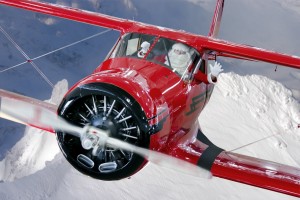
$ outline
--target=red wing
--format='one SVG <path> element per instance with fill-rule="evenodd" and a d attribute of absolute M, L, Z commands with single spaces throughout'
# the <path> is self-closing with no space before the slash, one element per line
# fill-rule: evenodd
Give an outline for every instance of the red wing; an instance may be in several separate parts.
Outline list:
<path fill-rule="evenodd" d="M 44 130 L 55 133 L 52 127 L 48 126 L 43 126 L 39 121 L 42 113 L 38 111 L 33 113 L 29 111 L 24 113 L 24 120 L 22 120 L 12 117 L 12 115 L 8 115 L 7 111 L 9 112 L 25 112 L 21 110 L 19 111 L 18 110 L 18 106 L 15 102 L 20 103 L 26 104 L 28 107 L 32 107 L 36 105 L 41 107 L 48 111 L 49 112 L 54 113 L 56 116 L 57 107 L 56 105 L 35 99 L 17 94 L 3 90 L 0 89 L 0 118 L 8 119 L 8 120 L 38 128 Z M 13 111 L 10 109 L 14 109 Z"/>
<path fill-rule="evenodd" d="M 247 184 L 267 189 L 286 194 L 298 197 L 300 197 L 300 169 L 293 167 L 260 159 L 242 155 L 229 152 L 222 152 L 215 161 L 211 169 L 213 176 L 215 176 Z"/>
<path fill-rule="evenodd" d="M 197 136 L 197 140 L 188 144 L 177 153 L 179 154 L 183 154 L 187 160 L 199 166 L 211 171 L 212 175 L 218 177 L 266 189 L 298 197 L 300 197 L 300 169 L 298 168 L 285 165 L 257 158 L 226 151 L 216 146 L 203 134 L 201 130 L 198 130 Z M 193 152 L 198 152 L 199 157 Z M 188 148 L 194 149 L 192 151 Z"/>
<path fill-rule="evenodd" d="M 224 4 L 224 0 L 218 0 L 215 10 L 214 15 L 209 34 L 209 38 L 206 43 L 201 46 L 206 49 L 215 51 L 214 55 L 234 58 L 253 61 L 261 61 L 273 63 L 279 65 L 281 65 L 300 69 L 300 57 L 292 56 L 266 50 L 258 48 L 245 45 L 235 44 L 230 42 L 214 39 L 218 35 L 223 11 Z"/>
<path fill-rule="evenodd" d="M 45 3 L 35 1 L 25 0 L 0 0 L 0 3 L 3 4 L 16 7 L 41 13 L 59 17 L 72 20 L 89 24 L 94 25 L 100 26 L 116 30 L 123 31 L 131 27 L 132 23 L 128 20 L 118 18 L 98 13 L 95 13 L 87 11 L 77 9 L 63 6 L 55 4 Z"/>
<path fill-rule="evenodd" d="M 23 0 L 0 0 L 1 4 L 17 7 L 29 10 L 76 21 L 108 28 L 125 32 L 137 23 L 135 22 L 106 15 L 62 6 L 55 4 L 43 3 L 35 1 Z M 253 60 L 256 60 L 273 63 L 279 65 L 300 69 L 300 58 L 296 56 L 291 56 L 250 46 L 237 44 L 221 40 L 215 39 L 211 37 L 207 38 L 195 35 L 176 32 L 176 37 L 186 37 L 190 40 L 196 41 L 203 48 L 209 51 L 210 50 L 215 51 L 219 54 L 227 55 L 227 57 L 242 58 Z M 215 24 L 211 28 L 210 35 L 213 36 L 217 34 L 222 14 L 223 1 L 219 0 L 218 3 L 215 14 Z M 168 34 L 174 36 L 174 32 L 169 32 L 165 30 L 164 34 Z M 143 23 L 139 25 L 143 28 Z M 154 26 L 149 27 L 154 29 Z"/>
<path fill-rule="evenodd" d="M 300 69 L 300 57 L 296 56 L 293 56 L 284 54 L 255 47 L 245 45 L 237 44 L 221 40 L 211 38 L 205 43 L 201 46 L 205 49 L 215 51 L 218 55 L 222 56 L 222 54 L 227 57 L 237 58 L 241 59 L 262 61 L 272 63 L 279 65 Z"/>

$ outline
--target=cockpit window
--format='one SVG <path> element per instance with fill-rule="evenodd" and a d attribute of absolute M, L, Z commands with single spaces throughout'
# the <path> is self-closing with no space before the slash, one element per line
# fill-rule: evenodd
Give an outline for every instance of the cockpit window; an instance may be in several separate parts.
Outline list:
<path fill-rule="evenodd" d="M 168 39 L 164 38 L 160 38 L 151 51 L 151 54 L 148 54 L 147 60 L 149 60 L 163 65 L 167 67 L 168 67 L 181 76 L 185 73 L 189 71 L 191 66 L 195 66 L 195 64 L 199 61 L 200 57 L 199 53 L 194 49 L 182 43 Z"/>
<path fill-rule="evenodd" d="M 132 33 L 125 35 L 125 36 L 119 43 L 117 47 L 115 52 L 113 53 L 112 57 L 134 56 L 136 56 L 140 58 L 143 58 L 149 49 L 152 44 L 153 44 L 155 37 L 150 35 L 134 33 Z"/>
<path fill-rule="evenodd" d="M 200 58 L 200 54 L 193 48 L 185 44 L 172 40 L 165 38 L 159 38 L 151 35 L 135 33 L 131 33 L 126 35 L 122 38 L 111 56 L 112 57 L 133 57 L 141 59 L 145 59 L 151 62 L 159 64 L 170 69 L 174 72 L 181 76 L 190 72 L 194 69 L 191 68 L 195 67 Z"/>

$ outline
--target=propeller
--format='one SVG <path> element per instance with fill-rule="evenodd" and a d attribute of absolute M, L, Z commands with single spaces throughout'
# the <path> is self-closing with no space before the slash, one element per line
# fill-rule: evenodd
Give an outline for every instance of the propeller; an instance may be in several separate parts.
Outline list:
<path fill-rule="evenodd" d="M 185 161 L 170 156 L 165 154 L 133 145 L 110 136 L 109 131 L 102 130 L 89 125 L 83 127 L 79 127 L 69 123 L 47 107 L 43 106 L 44 102 L 38 103 L 36 101 L 32 102 L 22 100 L 22 98 L 15 98 L 1 97 L 0 95 L 0 117 L 4 115 L 31 126 L 42 128 L 48 130 L 54 129 L 54 130 L 66 132 L 80 138 L 82 147 L 88 150 L 93 148 L 93 152 L 97 152 L 98 149 L 103 147 L 104 145 L 109 146 L 138 154 L 153 163 L 166 168 L 175 170 L 185 174 L 191 175 L 203 178 L 211 178 L 212 176 L 210 172 Z"/>

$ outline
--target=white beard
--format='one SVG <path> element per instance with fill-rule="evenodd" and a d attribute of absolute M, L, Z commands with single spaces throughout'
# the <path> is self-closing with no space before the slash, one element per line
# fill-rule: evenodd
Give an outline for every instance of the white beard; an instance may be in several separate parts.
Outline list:
<path fill-rule="evenodd" d="M 189 62 L 190 64 L 190 59 L 191 57 L 189 53 L 184 54 L 180 55 L 177 54 L 172 51 L 168 53 L 169 59 L 170 59 L 171 67 L 177 71 L 178 73 L 182 75 L 188 66 Z M 166 60 L 165 64 L 169 65 L 169 63 L 167 58 L 166 56 Z"/>

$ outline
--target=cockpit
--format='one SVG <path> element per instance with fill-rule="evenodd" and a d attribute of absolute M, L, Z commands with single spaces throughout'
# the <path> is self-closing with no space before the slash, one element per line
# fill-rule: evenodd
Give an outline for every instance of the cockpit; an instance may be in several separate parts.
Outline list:
<path fill-rule="evenodd" d="M 112 54 L 111 53 L 111 58 L 124 57 L 132 57 L 138 59 L 143 59 L 152 62 L 156 63 L 171 70 L 181 77 L 191 71 L 194 65 L 195 68 L 201 57 L 199 53 L 193 48 L 187 45 L 174 40 L 169 39 L 145 34 L 135 33 L 129 33 L 121 38 Z"/>

